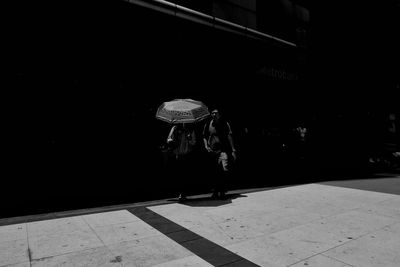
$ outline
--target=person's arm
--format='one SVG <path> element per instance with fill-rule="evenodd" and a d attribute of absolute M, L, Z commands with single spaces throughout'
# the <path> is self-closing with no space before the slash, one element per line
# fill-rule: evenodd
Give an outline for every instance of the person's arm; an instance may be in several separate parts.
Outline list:
<path fill-rule="evenodd" d="M 211 152 L 211 148 L 209 147 L 207 137 L 208 139 L 208 131 L 207 126 L 210 124 L 206 123 L 204 126 L 203 132 L 202 137 L 203 135 L 203 141 L 205 149 L 209 152 Z"/>
<path fill-rule="evenodd" d="M 167 144 L 169 144 L 173 142 L 174 140 L 174 135 L 176 134 L 174 134 L 176 126 L 173 126 L 170 131 L 167 139 Z"/>
<path fill-rule="evenodd" d="M 195 131 L 192 131 L 190 134 L 189 143 L 192 147 L 193 146 L 195 145 L 197 140 L 196 136 Z"/>
<path fill-rule="evenodd" d="M 231 148 L 232 152 L 236 152 L 236 149 L 235 148 L 232 134 L 230 134 L 229 133 L 228 138 Z"/>
<path fill-rule="evenodd" d="M 228 140 L 231 147 L 232 152 L 236 152 L 235 146 L 234 145 L 233 134 L 230 126 L 228 122 L 226 122 L 228 130 Z"/>
<path fill-rule="evenodd" d="M 228 122 L 227 121 L 228 132 L 228 136 L 227 136 L 229 143 L 231 147 L 233 159 L 236 160 L 236 151 L 234 143 L 232 131 L 230 126 Z"/>

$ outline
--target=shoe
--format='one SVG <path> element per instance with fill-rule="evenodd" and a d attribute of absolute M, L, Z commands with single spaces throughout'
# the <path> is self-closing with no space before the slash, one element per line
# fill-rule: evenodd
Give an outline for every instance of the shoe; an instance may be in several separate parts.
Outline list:
<path fill-rule="evenodd" d="M 181 202 L 188 200 L 187 199 L 187 197 L 185 195 L 181 194 L 180 194 L 178 198 L 178 201 Z"/>
<path fill-rule="evenodd" d="M 218 199 L 218 194 L 217 193 L 213 193 L 211 196 L 212 199 Z"/>

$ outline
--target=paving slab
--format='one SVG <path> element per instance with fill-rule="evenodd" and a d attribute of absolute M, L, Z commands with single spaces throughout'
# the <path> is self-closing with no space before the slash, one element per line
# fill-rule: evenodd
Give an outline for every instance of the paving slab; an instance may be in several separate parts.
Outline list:
<path fill-rule="evenodd" d="M 3 266 L 6 267 L 31 267 L 31 263 L 28 261 L 26 262 L 20 263 Z"/>
<path fill-rule="evenodd" d="M 367 234 L 361 237 L 336 248 L 331 249 L 323 253 L 323 255 L 339 260 L 353 266 L 372 267 L 376 267 L 380 266 L 391 267 L 400 266 L 400 223 L 395 223 L 395 224 L 388 226 L 376 231 Z"/>
<path fill-rule="evenodd" d="M 341 244 L 335 237 L 333 234 L 321 232 L 316 230 L 301 227 L 297 227 L 269 235 L 265 235 L 246 241 L 227 246 L 227 249 L 261 266 L 287 266 L 327 250 Z"/>
<path fill-rule="evenodd" d="M 385 216 L 382 216 L 374 214 L 370 214 L 356 210 L 324 218 L 320 220 L 306 224 L 301 228 L 308 229 L 312 229 L 327 233 L 332 233 L 336 237 L 340 239 L 355 239 L 361 236 L 389 225 L 396 223 L 397 221 L 396 219 Z"/>
<path fill-rule="evenodd" d="M 235 243 L 235 237 L 229 236 L 222 228 L 215 224 L 205 227 L 195 227 L 188 229 L 192 232 L 200 236 L 213 242 L 218 245 L 226 247 L 224 246 Z"/>
<path fill-rule="evenodd" d="M 115 211 L 84 215 L 82 216 L 83 220 L 92 227 L 98 227 L 111 225 L 116 224 L 128 223 L 130 222 L 139 221 L 140 219 L 135 216 L 131 213 L 126 210 L 117 210 L 119 211 Z"/>
<path fill-rule="evenodd" d="M 155 267 L 212 267 L 214 266 L 197 256 L 189 256 L 191 257 L 186 257 L 179 259 L 170 261 L 155 265 L 152 266 Z"/>
<path fill-rule="evenodd" d="M 371 232 L 381 229 L 398 222 L 397 217 L 399 196 L 382 193 L 315 184 L 303 185 L 268 191 L 248 193 L 243 197 L 234 199 L 226 206 L 210 207 L 196 211 L 194 204 L 192 209 L 188 209 L 188 205 L 179 204 L 156 206 L 149 208 L 178 224 L 187 227 L 191 231 L 236 254 L 261 266 L 287 266 L 301 262 L 308 264 L 326 263 L 335 266 L 349 265 L 348 263 L 324 255 L 314 258 L 324 252 L 344 245 Z M 374 206 L 375 212 L 365 210 Z"/>
<path fill-rule="evenodd" d="M 181 243 L 197 239 L 201 238 L 203 237 L 191 231 L 187 230 L 181 230 L 183 231 L 178 231 L 166 234 L 166 236 L 178 243 Z"/>
<path fill-rule="evenodd" d="M 11 241 L 21 239 L 25 239 L 27 238 L 27 234 L 26 225 L 25 223 L 21 224 L 17 224 L 5 226 L 0 227 L 0 242 Z"/>
<path fill-rule="evenodd" d="M 76 216 L 77 217 L 72 217 L 55 219 L 40 221 L 27 223 L 27 227 L 28 237 L 31 238 L 35 236 L 41 236 L 45 235 L 49 236 L 64 233 L 68 233 L 78 231 L 83 231 L 90 232 L 91 230 L 88 224 L 84 221 L 82 217 Z"/>
<path fill-rule="evenodd" d="M 144 267 L 164 263 L 194 255 L 193 253 L 181 246 L 164 235 L 158 235 L 141 239 L 137 239 L 132 241 L 123 242 L 111 245 L 108 246 L 113 254 L 119 257 L 121 263 L 125 266 L 139 266 Z"/>
<path fill-rule="evenodd" d="M 102 242 L 95 233 L 91 230 L 82 230 L 84 231 L 61 232 L 59 233 L 50 231 L 49 235 L 45 233 L 38 235 L 34 234 L 31 236 L 29 236 L 29 246 L 31 253 L 31 259 L 39 259 L 68 253 L 87 249 L 92 248 L 104 246 Z"/>
<path fill-rule="evenodd" d="M 149 225 L 142 221 L 134 221 L 134 222 L 110 225 L 98 227 L 94 227 L 93 230 L 105 245 L 109 245 L 119 243 L 126 241 L 130 241 L 146 237 L 158 235 L 162 234 Z"/>
<path fill-rule="evenodd" d="M 154 202 L 147 204 L 122 207 L 102 210 L 98 208 L 84 211 L 70 212 L 61 218 L 53 214 L 34 217 L 3 220 L 0 229 L 0 266 L 178 266 L 223 266 L 227 267 L 244 266 L 344 266 L 400 266 L 400 196 L 390 194 L 317 184 L 303 185 L 260 191 L 233 193 L 225 200 L 213 200 L 209 198 L 195 198 L 183 203 L 167 201 Z"/>
<path fill-rule="evenodd" d="M 241 258 L 237 254 L 225 249 L 221 246 L 217 246 L 208 240 L 203 238 L 204 239 L 198 239 L 186 242 L 182 244 L 186 248 L 192 251 L 196 251 L 196 254 L 204 259 L 205 257 L 209 263 L 215 266 L 222 266 L 234 262 L 241 260 Z"/>
<path fill-rule="evenodd" d="M 301 261 L 295 264 L 291 265 L 291 267 L 354 267 L 354 266 L 344 263 L 332 258 L 320 254 L 315 256 L 314 256 L 307 259 L 308 260 Z"/>
<path fill-rule="evenodd" d="M 107 247 L 99 247 L 93 249 L 83 250 L 76 252 L 64 254 L 56 256 L 46 257 L 40 259 L 36 259 L 32 261 L 32 267 L 38 267 L 59 266 L 59 267 L 66 266 L 76 266 L 95 267 L 99 266 L 106 267 L 123 267 L 118 257 L 115 257 Z"/>
<path fill-rule="evenodd" d="M 27 239 L 16 239 L 18 240 L 0 241 L 0 266 L 23 263 L 29 261 L 29 257 L 28 244 Z"/>
<path fill-rule="evenodd" d="M 377 215 L 390 217 L 400 221 L 400 203 L 395 203 L 399 201 L 400 200 L 394 199 L 396 200 L 386 200 L 378 203 L 370 204 L 365 204 L 363 205 L 359 208 L 356 210 L 366 213 L 376 214 Z M 391 205 L 394 203 L 396 205 Z"/>

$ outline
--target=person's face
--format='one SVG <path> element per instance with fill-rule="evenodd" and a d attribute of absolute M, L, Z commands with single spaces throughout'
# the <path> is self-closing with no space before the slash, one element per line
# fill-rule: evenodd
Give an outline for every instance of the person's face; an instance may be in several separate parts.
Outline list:
<path fill-rule="evenodd" d="M 220 114 L 218 110 L 213 110 L 211 113 L 212 118 L 218 120 L 219 120 L 220 116 Z"/>

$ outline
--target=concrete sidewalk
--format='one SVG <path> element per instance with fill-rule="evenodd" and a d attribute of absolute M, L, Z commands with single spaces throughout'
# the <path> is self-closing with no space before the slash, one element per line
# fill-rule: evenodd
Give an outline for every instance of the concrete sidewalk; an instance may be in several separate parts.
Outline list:
<path fill-rule="evenodd" d="M 361 266 L 400 266 L 400 195 L 375 192 L 318 184 L 302 185 L 268 190 L 249 192 L 239 191 L 231 192 L 226 200 L 214 200 L 200 196 L 182 204 L 166 200 L 162 201 L 45 215 L 3 219 L 0 223 L 0 266 L 191 266 Z"/>

